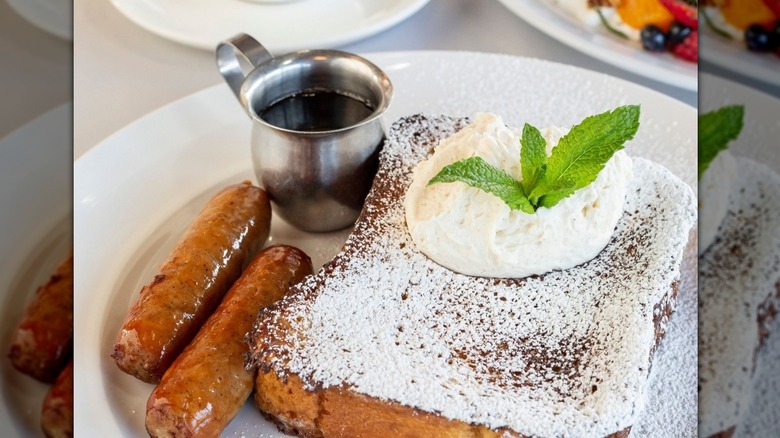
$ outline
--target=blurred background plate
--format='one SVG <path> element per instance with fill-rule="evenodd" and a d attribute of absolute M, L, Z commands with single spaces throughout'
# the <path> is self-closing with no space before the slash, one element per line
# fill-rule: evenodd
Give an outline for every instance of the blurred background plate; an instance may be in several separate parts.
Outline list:
<path fill-rule="evenodd" d="M 734 41 L 728 40 L 716 34 L 706 26 L 702 26 L 700 48 L 700 55 L 701 59 L 731 72 L 764 82 L 775 86 L 780 87 L 780 57 L 772 53 L 754 53 L 747 50 L 742 41 Z M 705 94 L 709 96 L 714 89 Z"/>
<path fill-rule="evenodd" d="M 303 49 L 335 47 L 361 39 L 382 31 L 402 21 L 415 13 L 430 0 L 300 0 L 292 2 L 274 4 L 255 3 L 242 0 L 111 0 L 114 6 L 131 21 L 151 32 L 180 43 L 208 50 L 214 50 L 217 43 L 238 33 L 248 33 L 262 43 L 270 52 L 277 54 Z"/>
<path fill-rule="evenodd" d="M 12 9 L 26 20 L 41 29 L 60 38 L 67 40 L 72 40 L 73 5 L 72 0 L 7 0 L 7 2 Z"/>
<path fill-rule="evenodd" d="M 72 105 L 68 103 L 58 107 L 33 120 L 0 140 L 0 350 L 0 437 L 32 437 L 43 436 L 40 425 L 40 410 L 48 386 L 16 371 L 6 356 L 10 343 L 10 338 L 24 311 L 39 285 L 46 281 L 60 262 L 64 259 L 71 245 L 72 217 Z"/>
<path fill-rule="evenodd" d="M 593 29 L 587 28 L 573 18 L 567 17 L 564 10 L 557 10 L 545 0 L 498 0 L 508 9 L 534 27 L 561 42 L 573 48 L 612 65 L 657 81 L 689 90 L 696 90 L 698 69 L 696 64 L 678 59 L 668 53 L 659 54 L 647 52 L 637 43 L 626 41 L 615 36 L 603 28 Z"/>

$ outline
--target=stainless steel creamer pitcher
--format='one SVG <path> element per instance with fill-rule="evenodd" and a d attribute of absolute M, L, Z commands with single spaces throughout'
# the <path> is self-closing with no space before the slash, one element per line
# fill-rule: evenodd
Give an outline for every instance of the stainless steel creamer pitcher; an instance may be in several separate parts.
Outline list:
<path fill-rule="evenodd" d="M 254 170 L 259 183 L 268 193 L 279 216 L 302 230 L 321 232 L 341 229 L 355 222 L 378 167 L 378 154 L 385 135 L 380 120 L 391 101 L 393 90 L 391 82 L 381 69 L 360 56 L 335 50 L 306 50 L 273 57 L 253 38 L 243 33 L 219 44 L 217 50 L 217 60 L 220 72 L 253 121 L 251 147 Z"/>

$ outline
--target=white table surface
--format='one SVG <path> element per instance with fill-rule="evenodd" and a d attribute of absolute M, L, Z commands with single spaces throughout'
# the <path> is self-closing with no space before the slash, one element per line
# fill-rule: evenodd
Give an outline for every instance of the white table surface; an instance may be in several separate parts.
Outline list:
<path fill-rule="evenodd" d="M 71 100 L 72 84 L 72 48 L 71 43 L 48 34 L 29 23 L 14 12 L 5 0 L 0 0 L 0 79 L 0 139 L 25 123 L 62 104 Z"/>
<path fill-rule="evenodd" d="M 160 106 L 222 81 L 216 69 L 213 53 L 178 44 L 152 34 L 138 27 L 122 15 L 106 0 L 74 0 L 74 154 L 76 158 L 119 129 Z M 431 0 L 429 4 L 409 19 L 377 35 L 337 48 L 357 53 L 404 50 L 461 50 L 504 53 L 545 59 L 577 66 L 609 74 L 646 86 L 695 106 L 697 100 L 696 93 L 671 86 L 627 72 L 583 54 L 541 33 L 511 12 L 496 0 Z"/>

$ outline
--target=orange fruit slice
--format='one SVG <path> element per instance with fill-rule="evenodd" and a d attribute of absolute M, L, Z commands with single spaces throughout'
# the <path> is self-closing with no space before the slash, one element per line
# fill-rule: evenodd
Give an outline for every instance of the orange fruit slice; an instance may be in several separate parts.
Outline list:
<path fill-rule="evenodd" d="M 763 0 L 724 0 L 720 10 L 723 17 L 728 23 L 738 29 L 743 30 L 754 24 L 771 25 L 776 19 L 774 14 L 770 8 L 766 6 Z"/>
<path fill-rule="evenodd" d="M 618 14 L 625 23 L 634 28 L 641 29 L 650 24 L 654 24 L 666 31 L 674 20 L 674 16 L 657 0 L 622 0 L 616 8 Z"/>

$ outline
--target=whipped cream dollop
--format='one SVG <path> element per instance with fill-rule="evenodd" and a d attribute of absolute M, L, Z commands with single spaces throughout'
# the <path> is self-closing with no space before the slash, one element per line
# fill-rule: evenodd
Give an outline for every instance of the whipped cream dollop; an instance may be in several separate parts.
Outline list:
<path fill-rule="evenodd" d="M 702 175 L 699 182 L 698 206 L 699 216 L 699 232 L 698 253 L 702 254 L 714 241 L 717 231 L 727 212 L 731 190 L 738 176 L 738 167 L 736 159 L 727 149 L 717 155 Z"/>
<path fill-rule="evenodd" d="M 404 199 L 406 220 L 411 237 L 418 249 L 440 265 L 462 274 L 487 277 L 516 278 L 545 273 L 557 269 L 567 269 L 591 260 L 607 245 L 622 214 L 627 185 L 633 176 L 633 162 L 624 151 L 616 152 L 593 182 L 551 208 L 541 207 L 533 214 L 511 209 L 497 197 L 461 182 L 426 185 L 443 167 L 465 158 L 477 156 L 508 173 L 517 180 L 521 180 L 520 155 L 521 130 L 508 128 L 499 116 L 487 113 L 478 113 L 473 123 L 440 143 L 431 156 L 414 167 L 412 182 Z M 546 141 L 548 156 L 567 131 L 555 127 L 540 130 Z"/>

